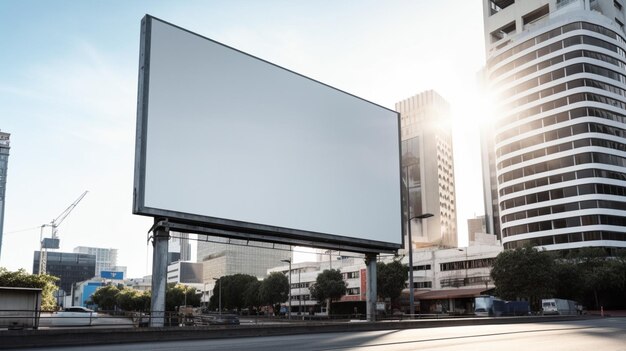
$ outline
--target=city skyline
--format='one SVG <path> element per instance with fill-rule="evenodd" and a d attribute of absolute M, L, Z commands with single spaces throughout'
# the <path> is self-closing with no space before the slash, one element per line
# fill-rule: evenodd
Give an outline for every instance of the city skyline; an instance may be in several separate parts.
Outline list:
<path fill-rule="evenodd" d="M 385 4 L 366 2 L 337 4 L 329 2 L 301 6 L 279 2 L 261 4 L 244 1 L 218 5 L 192 1 L 173 5 L 163 2 L 146 2 L 94 4 L 51 4 L 43 1 L 30 3 L 0 2 L 0 28 L 15 35 L 2 39 L 7 50 L 16 54 L 0 57 L 0 113 L 3 117 L 0 128 L 11 134 L 11 160 L 8 172 L 3 251 L 0 264 L 10 269 L 29 268 L 32 258 L 19 253 L 39 250 L 39 226 L 58 214 L 82 191 L 89 190 L 90 194 L 74 211 L 59 229 L 62 252 L 77 246 L 110 247 L 119 248 L 118 264 L 128 266 L 129 278 L 150 274 L 148 233 L 152 220 L 131 215 L 132 172 L 136 110 L 136 85 L 140 20 L 146 12 L 392 109 L 394 102 L 433 88 L 451 103 L 454 117 L 454 147 L 456 172 L 464 177 L 457 180 L 459 243 L 467 242 L 465 220 L 483 212 L 477 121 L 482 117 L 471 112 L 477 108 L 475 78 L 484 63 L 481 6 L 460 1 L 444 1 L 424 4 L 402 1 Z M 433 19 L 445 17 L 458 26 L 439 23 Z"/>

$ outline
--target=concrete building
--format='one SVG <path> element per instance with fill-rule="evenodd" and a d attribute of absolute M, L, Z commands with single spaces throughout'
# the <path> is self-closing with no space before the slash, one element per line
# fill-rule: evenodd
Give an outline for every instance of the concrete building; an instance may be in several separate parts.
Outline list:
<path fill-rule="evenodd" d="M 190 284 L 203 284 L 203 263 L 187 262 L 178 261 L 168 266 L 167 273 L 167 283 Z"/>
<path fill-rule="evenodd" d="M 489 172 L 496 175 L 498 215 L 504 249 L 511 249 L 528 245 L 554 250 L 566 250 L 584 247 L 626 248 L 626 53 L 624 0 L 483 0 L 487 64 L 486 75 L 497 104 L 497 117 L 491 134 L 493 149 L 486 152 L 491 155 Z"/>
<path fill-rule="evenodd" d="M 71 294 L 73 283 L 84 281 L 95 277 L 96 273 L 96 256 L 91 254 L 59 252 L 55 252 L 47 251 L 47 257 L 46 270 L 47 274 L 55 276 L 61 279 L 56 283 L 60 289 L 56 296 L 60 297 Z M 33 262 L 33 274 L 37 274 L 39 270 L 40 251 L 35 251 Z"/>
<path fill-rule="evenodd" d="M 116 268 L 126 268 L 124 267 L 117 267 L 118 250 L 111 248 L 103 248 L 91 247 L 79 246 L 74 248 L 73 252 L 78 253 L 92 255 L 96 256 L 96 270 L 95 275 L 99 277 L 102 271 L 116 271 L 115 267 Z"/>
<path fill-rule="evenodd" d="M 168 265 L 177 261 L 191 261 L 191 245 L 189 241 L 189 233 L 171 232 L 171 238 L 168 247 Z"/>
<path fill-rule="evenodd" d="M 396 103 L 395 108 L 401 115 L 402 167 L 405 202 L 408 188 L 409 204 L 408 219 L 424 213 L 431 213 L 435 216 L 424 221 L 410 220 L 413 243 L 415 247 L 439 246 L 444 247 L 457 247 L 456 210 L 452 138 L 449 107 L 448 103 L 435 92 L 430 90 Z"/>
<path fill-rule="evenodd" d="M 283 245 L 207 236 L 200 236 L 198 241 L 197 252 L 197 262 L 202 263 L 203 267 L 202 271 L 205 296 L 211 293 L 215 284 L 214 278 L 219 278 L 223 276 L 237 274 L 248 274 L 263 279 L 266 274 L 268 269 L 281 263 L 281 260 L 292 259 L 292 254 L 289 246 Z"/>
<path fill-rule="evenodd" d="M 98 278 L 91 279 L 74 283 L 72 287 L 71 295 L 69 297 L 69 303 L 63 304 L 66 306 L 81 306 L 91 308 L 95 306 L 90 303 L 92 296 L 98 288 L 106 285 L 104 279 Z"/>
<path fill-rule="evenodd" d="M 486 216 L 479 216 L 477 217 L 468 219 L 467 221 L 468 231 L 468 239 L 470 242 L 475 241 L 476 235 L 478 233 L 487 233 L 486 229 Z"/>
<path fill-rule="evenodd" d="M 492 245 L 478 244 L 464 248 L 440 249 L 434 247 L 417 249 L 414 253 L 413 265 L 414 293 L 417 308 L 422 313 L 456 313 L 461 314 L 473 312 L 473 298 L 495 288 L 489 274 L 495 258 L 502 250 L 502 246 L 496 242 Z M 348 288 L 347 294 L 333 305 L 333 311 L 351 315 L 356 307 L 358 313 L 365 314 L 366 288 L 366 268 L 363 257 L 351 257 L 345 256 L 340 260 L 332 260 L 332 268 L 341 271 Z M 291 267 L 291 277 L 292 313 L 303 312 L 325 313 L 325 307 L 323 303 L 311 299 L 309 287 L 315 283 L 318 274 L 330 267 L 330 261 L 294 263 Z M 409 306 L 408 278 L 407 287 L 403 292 L 399 308 L 408 314 Z M 289 265 L 285 264 L 268 269 L 268 274 L 272 272 L 280 272 L 289 275 Z M 379 258 L 384 262 L 391 262 L 395 257 L 389 255 Z M 401 258 L 402 264 L 408 264 L 408 256 Z M 491 238 L 496 238 L 492 235 L 485 235 Z"/>
<path fill-rule="evenodd" d="M 319 274 L 326 269 L 339 269 L 347 286 L 347 293 L 338 301 L 339 305 L 348 304 L 349 306 L 342 309 L 347 314 L 354 313 L 354 307 L 357 307 L 357 313 L 365 314 L 366 288 L 366 268 L 362 257 L 349 257 L 345 256 L 339 260 L 315 262 L 307 262 L 295 263 L 291 265 L 291 298 L 292 314 L 325 314 L 327 313 L 325 304 L 311 298 L 310 292 L 310 288 L 315 282 Z M 289 264 L 284 264 L 267 270 L 268 275 L 273 272 L 280 272 L 284 274 L 289 278 Z M 288 303 L 283 303 L 284 308 L 288 306 Z"/>
<path fill-rule="evenodd" d="M 307 314 L 316 309 L 318 302 L 311 299 L 309 287 L 315 282 L 318 274 L 322 271 L 320 262 L 303 262 L 292 264 L 291 271 L 291 285 L 292 307 L 292 313 Z M 273 272 L 281 272 L 289 277 L 289 264 L 283 264 L 267 270 L 268 275 Z M 283 304 L 286 306 L 289 304 Z"/>
<path fill-rule="evenodd" d="M 487 224 L 488 216 L 479 216 L 468 220 L 468 240 L 469 246 L 478 246 L 485 245 L 490 246 L 497 245 L 501 245 L 500 241 L 497 238 L 497 236 L 487 233 Z"/>
<path fill-rule="evenodd" d="M 268 269 L 280 264 L 281 260 L 290 259 L 292 255 L 289 246 L 276 244 L 249 241 L 215 237 L 206 237 L 206 239 L 212 241 L 198 241 L 197 262 L 201 262 L 204 264 L 203 273 L 205 281 L 209 281 L 213 278 L 240 273 L 247 274 L 261 278 L 265 277 Z"/>
<path fill-rule="evenodd" d="M 496 173 L 495 160 L 494 132 L 493 125 L 484 125 L 481 134 L 481 158 L 483 178 L 483 195 L 485 215 L 485 224 L 486 232 L 494 235 L 499 241 L 501 238 L 501 231 L 500 227 L 498 186 Z M 483 70 L 483 75 L 486 73 Z"/>
<path fill-rule="evenodd" d="M 485 293 L 494 288 L 490 275 L 491 269 L 496 256 L 503 250 L 502 245 L 497 244 L 493 245 L 477 245 L 460 248 L 441 250 L 433 248 L 417 250 L 414 257 L 414 265 L 413 269 L 415 301 L 419 301 L 417 307 L 420 313 L 439 313 L 446 312 L 463 314 L 473 312 L 473 301 L 475 297 Z M 408 292 L 407 288 L 405 303 L 408 312 Z M 408 263 L 408 258 L 404 258 L 402 263 Z"/>
<path fill-rule="evenodd" d="M 0 257 L 2 250 L 3 229 L 4 219 L 5 199 L 6 189 L 6 185 L 8 169 L 8 161 L 10 146 L 10 134 L 5 132 L 0 132 Z"/>
<path fill-rule="evenodd" d="M 150 275 L 139 278 L 135 278 L 125 279 L 124 282 L 124 286 L 134 289 L 142 291 L 150 291 L 151 289 L 151 275 Z"/>

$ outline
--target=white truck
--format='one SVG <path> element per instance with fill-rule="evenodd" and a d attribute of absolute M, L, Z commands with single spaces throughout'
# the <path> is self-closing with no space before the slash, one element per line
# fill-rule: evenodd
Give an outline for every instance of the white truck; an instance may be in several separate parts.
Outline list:
<path fill-rule="evenodd" d="M 542 299 L 542 311 L 544 315 L 574 315 L 578 314 L 577 304 L 575 301 L 555 298 L 550 299 Z"/>

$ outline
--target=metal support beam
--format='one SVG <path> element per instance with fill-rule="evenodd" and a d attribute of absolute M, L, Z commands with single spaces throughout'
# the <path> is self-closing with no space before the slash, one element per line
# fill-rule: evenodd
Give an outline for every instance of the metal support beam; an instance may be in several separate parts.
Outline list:
<path fill-rule="evenodd" d="M 377 290 L 376 281 L 377 279 L 376 274 L 377 270 L 376 263 L 377 254 L 372 254 L 370 253 L 365 255 L 366 271 L 366 311 L 367 321 L 374 322 L 376 319 L 376 312 Z"/>
<path fill-rule="evenodd" d="M 165 319 L 165 300 L 167 277 L 167 264 L 168 242 L 170 237 L 167 222 L 160 222 L 155 219 L 155 223 L 152 240 L 153 244 L 153 258 L 152 277 L 151 312 L 150 327 L 163 327 Z"/>

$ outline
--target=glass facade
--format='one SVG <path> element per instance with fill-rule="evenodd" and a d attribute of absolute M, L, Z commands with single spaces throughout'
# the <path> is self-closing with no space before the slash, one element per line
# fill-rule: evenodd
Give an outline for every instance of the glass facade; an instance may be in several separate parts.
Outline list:
<path fill-rule="evenodd" d="M 422 188 L 420 176 L 420 137 L 415 137 L 410 139 L 402 141 L 401 145 L 402 151 L 402 156 L 401 160 L 402 167 L 403 196 L 404 204 L 408 203 L 408 218 L 407 215 L 406 204 L 404 207 L 405 224 L 409 218 L 412 218 L 423 213 L 422 204 Z M 407 199 L 407 188 L 408 190 L 408 202 Z"/>
<path fill-rule="evenodd" d="M 79 247 L 74 248 L 73 252 L 77 253 L 93 255 L 96 257 L 96 275 L 99 277 L 102 271 L 106 271 L 113 270 L 113 268 L 117 266 L 117 262 L 118 250 L 116 249 L 79 246 Z"/>
<path fill-rule="evenodd" d="M 47 251 L 46 273 L 61 278 L 56 282 L 57 286 L 67 294 L 71 293 L 72 284 L 94 278 L 96 274 L 96 256 L 90 254 L 54 252 Z M 34 251 L 33 274 L 37 274 L 39 269 L 40 251 Z"/>
<path fill-rule="evenodd" d="M 214 278 L 218 278 L 225 275 L 239 274 L 247 274 L 255 276 L 262 279 L 266 277 L 268 269 L 280 265 L 282 260 L 288 259 L 292 259 L 291 247 L 284 245 L 207 236 L 202 236 L 198 242 L 197 257 L 197 262 L 204 262 L 203 275 L 203 282 L 212 282 Z"/>

